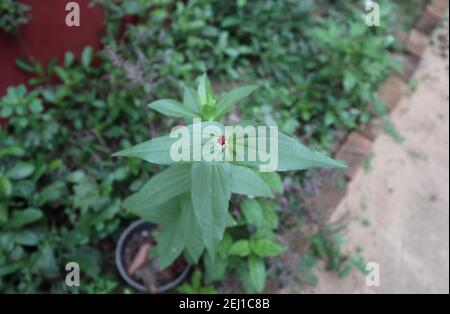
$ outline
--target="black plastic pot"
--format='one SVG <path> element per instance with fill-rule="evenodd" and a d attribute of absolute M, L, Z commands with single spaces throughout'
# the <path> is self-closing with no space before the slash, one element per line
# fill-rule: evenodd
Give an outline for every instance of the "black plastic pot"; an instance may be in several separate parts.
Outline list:
<path fill-rule="evenodd" d="M 139 232 L 147 232 L 151 233 L 157 226 L 153 224 L 144 220 L 138 220 L 133 223 L 126 228 L 122 233 L 119 238 L 115 253 L 115 261 L 119 272 L 121 276 L 129 285 L 138 290 L 142 292 L 148 292 L 148 291 L 144 284 L 138 281 L 128 274 L 125 265 L 123 258 L 124 254 L 124 251 L 128 244 L 133 234 Z M 160 286 L 156 287 L 156 293 L 160 293 L 165 292 L 172 289 L 178 285 L 185 279 L 188 274 L 190 270 L 190 265 L 186 264 L 186 266 L 182 272 L 172 281 Z"/>

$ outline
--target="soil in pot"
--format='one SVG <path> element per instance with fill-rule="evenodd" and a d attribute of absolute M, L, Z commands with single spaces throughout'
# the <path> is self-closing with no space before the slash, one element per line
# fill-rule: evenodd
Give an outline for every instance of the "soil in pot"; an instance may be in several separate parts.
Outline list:
<path fill-rule="evenodd" d="M 159 292 L 159 287 L 161 287 L 176 280 L 183 272 L 187 268 L 187 264 L 182 257 L 179 258 L 167 268 L 161 271 L 160 268 L 158 258 L 151 258 L 151 250 L 155 248 L 156 244 L 152 235 L 155 229 L 150 228 L 134 230 L 130 235 L 124 246 L 122 253 L 122 259 L 125 269 L 130 277 L 144 285 L 150 293 L 154 293 Z"/>

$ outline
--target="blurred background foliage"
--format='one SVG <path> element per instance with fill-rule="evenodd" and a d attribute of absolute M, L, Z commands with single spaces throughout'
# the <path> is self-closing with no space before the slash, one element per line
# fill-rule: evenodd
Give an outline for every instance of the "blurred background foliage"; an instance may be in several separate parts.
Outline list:
<path fill-rule="evenodd" d="M 0 0 L 0 29 L 4 30 L 7 33 L 11 33 L 16 31 L 19 26 L 28 22 L 29 20 L 29 7 L 21 2 L 13 0 Z"/>
<path fill-rule="evenodd" d="M 333 150 L 348 132 L 370 119 L 375 111 L 373 104 L 379 103 L 377 92 L 379 86 L 391 71 L 399 70 L 398 61 L 391 56 L 403 48 L 394 41 L 394 31 L 411 27 L 426 0 L 402 1 L 378 1 L 381 9 L 381 27 L 369 28 L 364 23 L 365 1 L 301 0 L 234 0 L 230 1 L 210 0 L 94 0 L 91 5 L 102 5 L 105 11 L 106 32 L 103 40 L 104 50 L 97 53 L 87 47 L 78 59 L 69 51 L 60 65 L 55 60 L 45 67 L 37 61 L 17 60 L 17 67 L 34 74 L 28 89 L 23 85 L 11 87 L 0 101 L 0 117 L 9 121 L 0 127 L 0 292 L 64 292 L 64 266 L 67 261 L 77 261 L 83 271 L 83 285 L 69 292 L 104 293 L 123 290 L 115 273 L 113 259 L 115 241 L 121 228 L 134 218 L 121 209 L 121 198 L 137 190 L 156 169 L 151 165 L 131 159 L 121 160 L 110 158 L 112 152 L 165 132 L 177 122 L 149 111 L 145 104 L 160 98 L 179 98 L 179 92 L 185 84 L 193 86 L 200 75 L 207 71 L 217 91 L 227 89 L 237 85 L 258 84 L 262 87 L 226 119 L 231 122 L 241 119 L 250 119 L 267 124 L 278 124 L 283 131 L 318 149 Z M 11 21 L 26 22 L 26 10 L 10 1 L 1 0 L 0 27 L 7 31 L 15 28 Z M 320 257 L 329 245 L 319 236 L 314 243 L 312 253 Z M 307 172 L 287 179 L 303 186 L 312 175 Z"/>

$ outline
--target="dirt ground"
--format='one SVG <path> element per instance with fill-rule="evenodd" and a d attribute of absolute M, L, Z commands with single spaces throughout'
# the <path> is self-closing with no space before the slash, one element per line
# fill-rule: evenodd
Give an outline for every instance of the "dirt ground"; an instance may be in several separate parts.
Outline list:
<path fill-rule="evenodd" d="M 318 271 L 319 283 L 310 293 L 449 293 L 449 89 L 448 22 L 433 34 L 433 43 L 444 38 L 447 46 L 443 50 L 432 44 L 427 49 L 412 82 L 410 95 L 402 100 L 391 115 L 394 124 L 404 139 L 400 144 L 387 134 L 380 135 L 374 143 L 372 158 L 350 183 L 347 195 L 339 205 L 335 213 L 336 217 L 349 210 L 355 218 L 348 228 L 346 250 L 354 250 L 360 244 L 364 249 L 362 254 L 367 262 L 377 262 L 380 267 L 380 287 L 368 287 L 362 274 L 355 271 L 343 279 L 337 279 L 336 275 L 323 271 Z"/>

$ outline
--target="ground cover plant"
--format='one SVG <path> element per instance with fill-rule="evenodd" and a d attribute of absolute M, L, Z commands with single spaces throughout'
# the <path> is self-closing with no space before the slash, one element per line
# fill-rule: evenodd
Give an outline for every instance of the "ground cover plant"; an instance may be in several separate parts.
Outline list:
<path fill-rule="evenodd" d="M 373 110 L 370 105 L 376 101 L 376 90 L 385 77 L 394 69 L 395 63 L 385 51 L 393 47 L 393 37 L 385 31 L 391 24 L 386 23 L 378 29 L 371 29 L 362 22 L 361 12 L 338 4 L 323 11 L 311 1 L 226 2 L 214 0 L 190 1 L 186 2 L 163 0 L 152 4 L 152 10 L 139 9 L 139 24 L 129 26 L 125 36 L 126 45 L 115 42 L 111 47 L 126 58 L 157 77 L 163 77 L 167 84 L 192 81 L 198 73 L 208 72 L 221 85 L 234 80 L 253 82 L 265 87 L 260 93 L 248 99 L 257 105 L 243 106 L 235 114 L 252 119 L 256 117 L 269 124 L 277 123 L 288 135 L 295 133 L 303 138 L 318 142 L 323 146 L 332 147 L 335 137 L 333 129 L 349 130 L 368 120 Z M 120 16 L 136 12 L 127 7 L 116 6 L 110 15 L 121 12 Z M 389 8 L 387 3 L 381 7 Z M 289 19 L 285 18 L 289 11 Z"/>
<path fill-rule="evenodd" d="M 19 62 L 20 66 L 36 74 L 33 80 L 38 86 L 30 92 L 24 85 L 10 88 L 0 102 L 0 115 L 9 122 L 0 129 L 0 228 L 0 290 L 10 292 L 61 291 L 62 287 L 60 275 L 67 260 L 78 261 L 86 271 L 87 278 L 95 278 L 94 285 L 108 280 L 98 278 L 102 265 L 102 241 L 118 228 L 122 219 L 120 181 L 140 183 L 136 174 L 146 167 L 132 162 L 127 165 L 118 165 L 107 158 L 118 142 L 142 140 L 147 132 L 145 115 L 133 114 L 131 93 L 121 91 L 111 92 L 111 87 L 121 82 L 112 80 L 106 73 L 114 73 L 114 69 L 105 64 L 100 68 L 91 67 L 93 50 L 87 47 L 80 62 L 76 61 L 72 53 L 67 53 L 63 64 L 51 63 L 47 69 L 38 64 Z M 57 75 L 61 80 L 61 84 L 53 85 L 48 83 L 50 75 Z M 120 126 L 119 119 L 134 122 L 127 126 Z M 95 286 L 87 288 L 96 292 Z"/>

